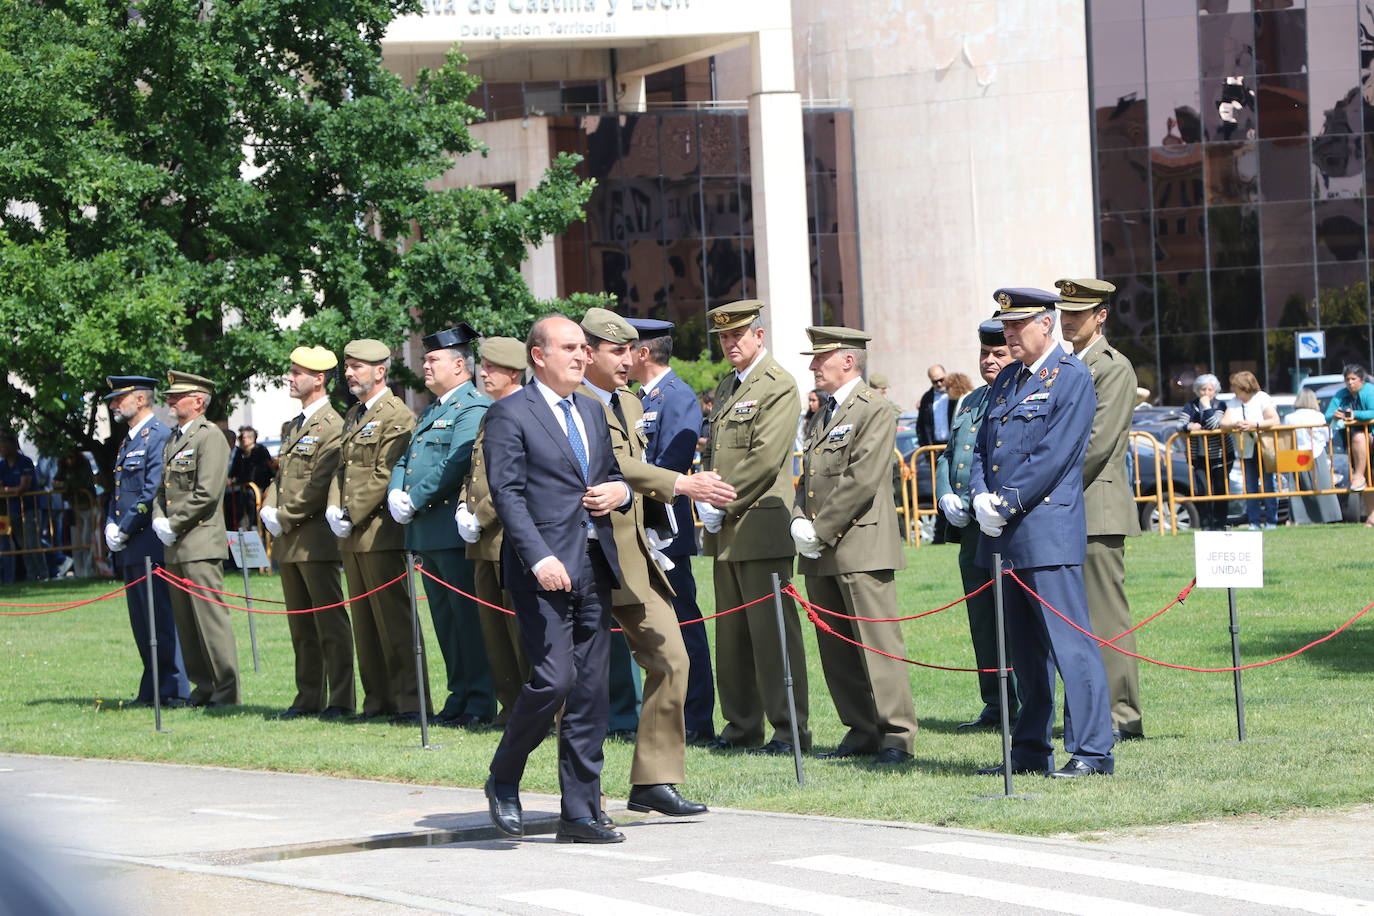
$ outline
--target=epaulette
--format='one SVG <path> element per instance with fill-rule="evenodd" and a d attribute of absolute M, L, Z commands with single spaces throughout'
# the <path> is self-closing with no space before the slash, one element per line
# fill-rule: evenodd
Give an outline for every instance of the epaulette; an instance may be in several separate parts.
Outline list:
<path fill-rule="evenodd" d="M 872 389 L 866 386 L 861 386 L 856 390 L 855 394 L 859 399 L 866 402 L 870 401 L 875 393 Z"/>
<path fill-rule="evenodd" d="M 771 379 L 776 380 L 780 377 L 775 366 L 769 366 L 764 369 L 764 374 Z"/>

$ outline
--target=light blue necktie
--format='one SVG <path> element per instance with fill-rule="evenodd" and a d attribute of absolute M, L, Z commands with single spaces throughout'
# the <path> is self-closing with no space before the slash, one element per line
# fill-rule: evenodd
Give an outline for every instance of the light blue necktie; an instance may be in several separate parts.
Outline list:
<path fill-rule="evenodd" d="M 586 448 L 572 413 L 572 403 L 570 399 L 564 399 L 557 402 L 565 415 L 567 436 L 571 447 L 578 462 L 584 481 L 589 480 L 589 462 Z"/>

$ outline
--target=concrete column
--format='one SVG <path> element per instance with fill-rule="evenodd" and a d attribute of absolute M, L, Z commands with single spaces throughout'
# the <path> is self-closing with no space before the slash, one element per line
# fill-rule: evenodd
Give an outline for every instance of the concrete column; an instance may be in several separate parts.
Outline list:
<path fill-rule="evenodd" d="M 620 74 L 617 79 L 611 82 L 611 93 L 610 98 L 614 99 L 616 111 L 624 112 L 644 112 L 647 108 L 646 80 L 644 74 Z"/>
<path fill-rule="evenodd" d="M 810 272 L 807 230 L 807 204 L 800 94 L 795 90 L 791 28 L 760 31 L 751 41 L 753 90 L 749 99 L 750 150 L 757 295 L 768 305 L 764 313 L 768 328 L 767 346 L 772 354 L 795 376 L 802 391 L 815 387 L 808 368 L 809 358 L 798 354 L 808 347 L 804 329 L 812 323 Z"/>

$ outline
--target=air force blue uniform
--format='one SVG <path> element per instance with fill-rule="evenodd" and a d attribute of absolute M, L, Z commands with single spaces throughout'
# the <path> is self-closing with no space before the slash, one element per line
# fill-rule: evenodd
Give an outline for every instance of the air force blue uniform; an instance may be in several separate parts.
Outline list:
<path fill-rule="evenodd" d="M 110 556 L 127 586 L 145 574 L 145 558 L 151 558 L 154 567 L 162 565 L 164 548 L 151 529 L 152 508 L 162 475 L 164 447 L 173 431 L 154 415 L 131 437 L 123 436 L 116 463 L 113 492 L 106 507 L 106 523 L 115 523 L 128 539 L 125 547 Z M 153 583 L 153 616 L 158 646 L 158 694 L 163 700 L 188 698 L 189 688 L 166 583 L 156 576 Z M 152 703 L 153 695 L 147 587 L 142 583 L 125 591 L 131 626 L 144 668 L 136 701 Z"/>
<path fill-rule="evenodd" d="M 980 538 L 977 563 L 991 568 L 995 551 L 1023 582 L 1075 624 L 1091 631 L 1081 572 L 1087 546 L 1081 471 L 1097 405 L 1092 379 L 1084 364 L 1056 344 L 1040 369 L 1017 384 L 1024 363 L 1014 361 L 992 382 L 987 415 L 978 435 L 969 482 L 971 494 L 991 493 L 1001 498 L 998 512 L 1007 521 L 999 538 Z M 1013 732 L 1012 766 L 1016 768 L 1053 770 L 1052 736 L 1056 668 L 1065 685 L 1064 750 L 1096 770 L 1111 772 L 1113 738 L 1105 672 L 1097 643 L 1046 608 L 1013 581 L 1005 581 L 1003 594 L 1012 665 L 1018 680 L 1022 709 Z"/>

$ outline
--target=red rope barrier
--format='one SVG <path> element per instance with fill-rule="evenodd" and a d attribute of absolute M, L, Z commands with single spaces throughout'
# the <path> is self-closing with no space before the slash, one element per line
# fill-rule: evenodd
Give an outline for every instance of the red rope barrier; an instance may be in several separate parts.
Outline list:
<path fill-rule="evenodd" d="M 186 584 L 199 590 L 222 596 L 274 604 L 285 605 L 286 601 L 264 598 L 257 598 L 247 595 L 242 595 L 216 589 L 202 585 L 183 579 Z"/>
<path fill-rule="evenodd" d="M 1290 653 L 1265 660 L 1244 665 L 1212 668 L 1206 668 L 1172 664 L 1126 650 L 1115 645 L 1113 641 L 1098 637 L 1071 621 L 1016 576 L 1014 571 L 1008 569 L 1006 573 L 1043 606 L 1075 629 L 1093 639 L 1101 645 L 1106 645 L 1120 653 L 1154 665 L 1171 669 L 1202 673 L 1228 673 L 1267 666 L 1293 658 L 1312 648 L 1333 638 L 1374 608 L 1373 601 L 1330 633 Z M 1118 636 L 1112 640 L 1122 638 Z"/>
<path fill-rule="evenodd" d="M 0 616 L 24 616 L 46 614 L 72 609 L 110 599 L 145 581 L 146 574 L 129 583 L 104 595 L 94 598 L 55 606 L 48 604 L 0 604 L 0 606 L 11 607 L 47 608 L 43 610 L 0 612 Z"/>
<path fill-rule="evenodd" d="M 195 583 L 176 576 L 159 567 L 154 573 L 174 586 L 187 593 L 216 605 L 230 609 L 244 611 L 249 613 L 284 615 L 313 613 L 342 606 L 369 596 L 395 584 L 405 578 L 409 571 L 403 573 L 387 582 L 359 595 L 346 598 L 342 601 L 318 607 L 293 610 L 270 610 L 250 608 L 226 603 L 199 592 L 191 591 L 192 587 L 199 588 Z"/>
<path fill-rule="evenodd" d="M 943 606 L 909 616 L 892 618 L 853 616 L 816 605 L 815 608 L 822 613 L 838 618 L 866 622 L 904 622 L 918 619 L 938 613 L 958 605 L 979 594 L 992 586 L 992 582 L 988 581 L 972 592 Z M 799 595 L 790 583 L 784 589 L 785 593 L 790 588 L 795 593 Z"/>
<path fill-rule="evenodd" d="M 1176 605 L 1184 602 L 1196 585 L 1195 577 L 1175 598 L 1160 610 L 1118 635 L 1103 641 L 1109 644 L 1114 644 L 1119 640 L 1132 633 L 1154 620 Z"/>

